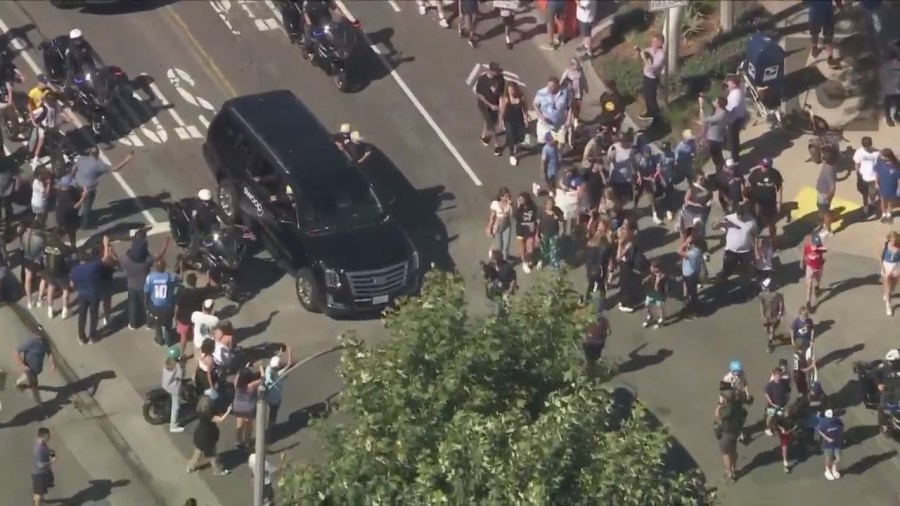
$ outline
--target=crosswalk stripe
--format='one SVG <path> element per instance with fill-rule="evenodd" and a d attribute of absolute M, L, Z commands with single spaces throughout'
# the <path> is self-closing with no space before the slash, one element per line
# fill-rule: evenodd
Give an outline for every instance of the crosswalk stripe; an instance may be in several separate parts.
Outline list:
<path fill-rule="evenodd" d="M 186 128 L 185 123 L 180 116 L 174 109 L 174 107 L 164 96 L 155 82 L 150 82 L 149 87 L 151 91 L 160 104 L 160 107 L 167 109 L 173 120 L 178 125 L 175 129 L 176 134 L 180 140 L 187 140 L 191 137 Z"/>

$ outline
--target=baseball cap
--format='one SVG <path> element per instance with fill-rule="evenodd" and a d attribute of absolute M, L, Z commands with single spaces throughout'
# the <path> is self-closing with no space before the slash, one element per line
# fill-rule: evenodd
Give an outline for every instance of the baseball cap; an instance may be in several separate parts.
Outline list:
<path fill-rule="evenodd" d="M 350 124 L 349 123 L 345 123 L 340 126 L 340 133 L 345 134 L 347 134 L 351 133 L 352 128 Z"/>
<path fill-rule="evenodd" d="M 203 301 L 202 307 L 205 309 L 211 309 L 214 305 L 214 300 L 212 299 L 207 299 Z"/>
<path fill-rule="evenodd" d="M 488 65 L 488 69 L 493 72 L 502 72 L 502 69 L 500 65 L 496 62 L 490 62 Z"/>

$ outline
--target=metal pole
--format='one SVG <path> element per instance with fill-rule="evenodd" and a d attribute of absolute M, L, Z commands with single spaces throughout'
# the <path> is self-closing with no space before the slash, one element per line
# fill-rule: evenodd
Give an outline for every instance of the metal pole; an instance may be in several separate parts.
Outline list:
<path fill-rule="evenodd" d="M 668 11 L 664 21 L 663 32 L 666 39 L 666 43 L 665 48 L 667 55 L 663 69 L 662 82 L 662 89 L 663 103 L 668 105 L 669 91 L 668 93 L 669 83 L 669 61 L 670 63 L 669 48 L 673 45 L 671 41 L 669 30 L 670 18 Z"/>
<path fill-rule="evenodd" d="M 268 419 L 268 406 L 266 402 L 266 389 L 265 382 L 262 382 L 258 389 L 255 435 L 255 448 L 256 462 L 255 477 L 253 485 L 254 506 L 264 506 L 264 479 L 266 456 L 266 427 Z M 280 378 L 282 379 L 302 365 L 321 356 L 345 348 L 342 344 L 322 351 L 297 362 L 284 371 Z"/>
<path fill-rule="evenodd" d="M 667 43 L 667 72 L 677 73 L 679 69 L 679 53 L 681 38 L 681 22 L 684 6 L 679 6 L 668 9 L 665 28 Z"/>
<path fill-rule="evenodd" d="M 256 423 L 255 452 L 256 458 L 253 485 L 254 506 L 263 506 L 264 502 L 264 486 L 266 455 L 266 439 L 265 441 L 268 406 L 265 400 L 266 394 L 266 388 L 264 382 L 258 387 L 258 395 L 256 409 Z"/>
<path fill-rule="evenodd" d="M 724 0 L 720 2 L 720 26 L 722 31 L 725 32 L 732 30 L 734 22 L 734 0 Z"/>

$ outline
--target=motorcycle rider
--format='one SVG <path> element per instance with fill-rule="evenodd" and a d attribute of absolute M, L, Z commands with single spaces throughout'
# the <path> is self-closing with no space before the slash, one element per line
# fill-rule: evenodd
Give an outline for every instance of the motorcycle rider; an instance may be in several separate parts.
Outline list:
<path fill-rule="evenodd" d="M 221 223 L 220 215 L 218 205 L 212 200 L 212 192 L 205 188 L 198 191 L 197 196 L 198 203 L 193 208 L 191 212 L 191 237 L 188 255 L 188 260 L 195 261 L 200 249 L 201 242 L 213 233 Z"/>
<path fill-rule="evenodd" d="M 340 19 L 341 15 L 336 3 L 334 0 L 306 0 L 303 2 L 304 32 L 304 40 L 307 52 L 312 53 L 313 43 L 312 31 L 317 27 L 323 26 L 330 21 Z"/>
<path fill-rule="evenodd" d="M 879 394 L 879 403 L 877 415 L 879 427 L 886 427 L 887 417 L 886 408 L 889 402 L 895 402 L 897 389 L 900 387 L 900 349 L 891 349 L 887 353 L 883 362 L 874 372 L 875 380 Z"/>
<path fill-rule="evenodd" d="M 69 85 L 73 81 L 74 77 L 81 75 L 85 72 L 86 68 L 91 68 L 96 66 L 99 60 L 96 56 L 96 52 L 83 36 L 81 30 L 77 28 L 73 28 L 69 34 L 69 41 L 64 55 L 66 71 L 66 78 Z"/>

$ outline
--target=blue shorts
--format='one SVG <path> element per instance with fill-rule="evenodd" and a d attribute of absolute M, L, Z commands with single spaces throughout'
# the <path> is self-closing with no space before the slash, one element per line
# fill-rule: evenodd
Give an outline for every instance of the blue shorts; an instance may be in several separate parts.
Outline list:
<path fill-rule="evenodd" d="M 825 194 L 817 193 L 817 207 L 820 212 L 826 213 L 831 210 L 831 200 Z"/>

